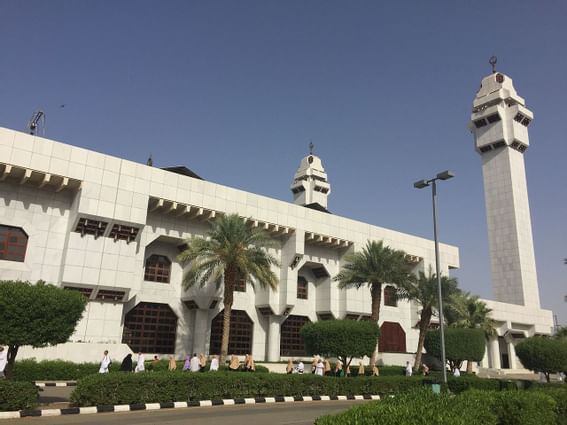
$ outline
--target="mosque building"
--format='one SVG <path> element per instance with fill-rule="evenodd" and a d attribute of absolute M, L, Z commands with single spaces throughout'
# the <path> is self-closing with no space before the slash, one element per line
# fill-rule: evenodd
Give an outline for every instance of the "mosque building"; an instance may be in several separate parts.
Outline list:
<path fill-rule="evenodd" d="M 97 360 L 106 348 L 117 359 L 130 351 L 182 356 L 190 352 L 220 353 L 222 326 L 222 291 L 214 287 L 182 289 L 183 266 L 175 259 L 189 238 L 205 236 L 214 217 L 232 213 L 242 216 L 250 226 L 264 229 L 278 242 L 270 251 L 280 262 L 278 291 L 251 287 L 242 282 L 234 296 L 229 347 L 229 354 L 252 353 L 257 360 L 275 361 L 306 355 L 299 330 L 307 322 L 336 319 L 368 320 L 371 312 L 369 289 L 340 289 L 331 279 L 338 273 L 346 255 L 360 250 L 370 240 L 381 240 L 392 248 L 404 250 L 416 273 L 436 267 L 433 241 L 329 213 L 327 201 L 332 189 L 320 158 L 311 152 L 301 160 L 291 185 L 293 204 L 203 180 L 185 166 L 158 168 L 0 127 L 0 280 L 43 280 L 81 293 L 90 299 L 86 310 L 69 343 L 41 349 L 22 348 L 18 357 L 59 358 L 77 361 Z M 483 367 L 521 369 L 513 347 L 520 338 L 552 332 L 552 312 L 540 309 L 523 156 L 528 145 L 528 126 L 533 116 L 514 89 L 511 78 L 498 72 L 485 77 L 474 102 L 471 126 L 483 167 L 493 281 L 497 301 L 487 301 L 497 325 L 497 335 L 489 343 Z M 381 312 L 380 358 L 386 364 L 402 364 L 413 359 L 418 337 L 419 309 L 414 303 L 395 300 L 393 286 L 384 285 Z M 443 275 L 460 266 L 458 247 L 440 244 L 440 264 Z"/>

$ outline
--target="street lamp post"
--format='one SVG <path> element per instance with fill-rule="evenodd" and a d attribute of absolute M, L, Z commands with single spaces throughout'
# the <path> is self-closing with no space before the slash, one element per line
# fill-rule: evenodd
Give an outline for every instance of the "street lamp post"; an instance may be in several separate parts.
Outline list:
<path fill-rule="evenodd" d="M 438 235 L 437 212 L 437 195 L 436 180 L 447 180 L 455 176 L 451 171 L 447 170 L 437 174 L 434 178 L 427 180 L 420 180 L 414 183 L 414 188 L 421 189 L 430 186 L 432 187 L 432 198 L 433 220 L 434 237 L 435 247 L 436 273 L 438 289 L 439 314 L 441 343 L 441 355 L 443 375 L 443 382 L 447 384 L 446 360 L 445 349 L 444 326 L 444 318 L 443 309 L 442 290 L 440 270 L 440 260 Z"/>

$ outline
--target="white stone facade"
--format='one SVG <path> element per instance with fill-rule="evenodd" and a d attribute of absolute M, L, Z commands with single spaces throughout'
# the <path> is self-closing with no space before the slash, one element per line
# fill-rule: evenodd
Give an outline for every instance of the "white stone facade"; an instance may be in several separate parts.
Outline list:
<path fill-rule="evenodd" d="M 0 279 L 42 280 L 59 285 L 91 291 L 88 308 L 70 342 L 85 344 L 83 359 L 98 359 L 102 345 L 116 352 L 124 353 L 123 334 L 126 314 L 140 302 L 167 304 L 177 317 L 175 355 L 180 356 L 190 352 L 209 352 L 211 321 L 222 309 L 222 293 L 214 288 L 183 290 L 181 283 L 183 273 L 182 266 L 175 260 L 179 247 L 187 238 L 206 235 L 209 220 L 221 214 L 236 213 L 248 219 L 251 226 L 260 226 L 272 234 L 281 244 L 271 250 L 281 263 L 279 289 L 275 291 L 258 289 L 235 293 L 234 310 L 244 310 L 253 323 L 252 352 L 256 359 L 279 360 L 282 356 L 280 352 L 280 328 L 289 316 L 304 316 L 313 321 L 323 318 L 363 317 L 370 314 L 370 298 L 368 288 L 341 290 L 331 280 L 337 273 L 345 254 L 361 248 L 369 239 L 382 240 L 389 246 L 406 251 L 415 262 L 415 270 L 427 270 L 434 262 L 434 246 L 432 241 L 224 186 L 0 127 L 0 225 L 19 227 L 29 236 L 24 262 L 0 260 Z M 400 301 L 396 307 L 382 306 L 381 321 L 396 322 L 405 330 L 407 351 L 414 351 L 417 341 L 417 307 Z M 170 283 L 144 281 L 145 262 L 153 253 L 171 259 Z M 457 247 L 441 245 L 441 265 L 444 273 L 460 265 Z M 297 299 L 298 273 L 307 280 L 308 299 Z M 79 232 L 78 228 L 103 222 L 106 227 Z M 24 355 L 49 356 L 46 350 L 23 351 Z M 117 291 L 120 295 L 102 298 L 103 291 Z M 111 236 L 116 228 L 127 234 L 121 237 Z M 129 229 L 137 229 L 130 239 Z M 100 231 L 98 236 L 88 233 Z"/>

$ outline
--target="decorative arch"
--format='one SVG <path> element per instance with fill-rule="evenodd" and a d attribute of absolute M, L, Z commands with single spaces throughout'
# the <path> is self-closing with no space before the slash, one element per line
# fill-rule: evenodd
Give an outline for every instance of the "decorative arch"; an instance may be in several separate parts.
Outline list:
<path fill-rule="evenodd" d="M 381 330 L 379 338 L 379 352 L 406 352 L 406 334 L 400 324 L 396 322 L 384 322 L 381 326 Z"/>
<path fill-rule="evenodd" d="M 145 265 L 144 280 L 148 281 L 164 283 L 170 283 L 171 267 L 171 262 L 167 256 L 154 254 L 146 259 Z"/>
<path fill-rule="evenodd" d="M 134 352 L 169 354 L 175 353 L 175 347 L 177 323 L 177 317 L 169 305 L 157 303 L 141 302 L 126 314 L 125 318 L 122 342 L 128 344 Z"/>
<path fill-rule="evenodd" d="M 310 323 L 309 317 L 304 316 L 290 315 L 281 326 L 280 335 L 280 356 L 307 356 L 304 341 L 300 334 L 300 330 L 306 323 Z"/>
<path fill-rule="evenodd" d="M 28 236 L 24 230 L 20 227 L 0 225 L 0 260 L 20 262 L 24 262 L 28 243 Z"/>
<path fill-rule="evenodd" d="M 241 355 L 250 354 L 252 350 L 253 322 L 244 310 L 231 310 L 231 318 L 229 340 L 228 353 L 231 354 Z M 211 324 L 210 343 L 210 353 L 220 354 L 221 349 L 222 338 L 223 332 L 223 321 L 224 309 L 216 315 Z"/>

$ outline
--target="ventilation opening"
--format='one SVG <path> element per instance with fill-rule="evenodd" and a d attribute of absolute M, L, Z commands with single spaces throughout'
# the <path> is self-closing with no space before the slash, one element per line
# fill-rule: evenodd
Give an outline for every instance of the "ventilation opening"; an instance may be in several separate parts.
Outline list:
<path fill-rule="evenodd" d="M 486 146 L 484 146 L 480 148 L 481 153 L 484 153 L 489 151 L 492 150 L 492 146 L 488 145 Z"/>
<path fill-rule="evenodd" d="M 501 141 L 497 142 L 492 145 L 494 149 L 497 149 L 505 146 L 505 142 L 504 141 Z"/>
<path fill-rule="evenodd" d="M 480 128 L 486 126 L 487 124 L 486 120 L 484 119 L 481 119 L 474 121 L 474 126 L 475 124 L 476 128 Z"/>
<path fill-rule="evenodd" d="M 491 115 L 486 118 L 489 123 L 494 123 L 500 121 L 501 121 L 501 119 L 498 113 L 496 113 Z"/>
<path fill-rule="evenodd" d="M 78 223 L 74 231 L 80 233 L 83 237 L 85 234 L 92 235 L 97 238 L 103 235 L 107 227 L 108 223 L 106 222 L 84 218 L 80 218 Z"/>

